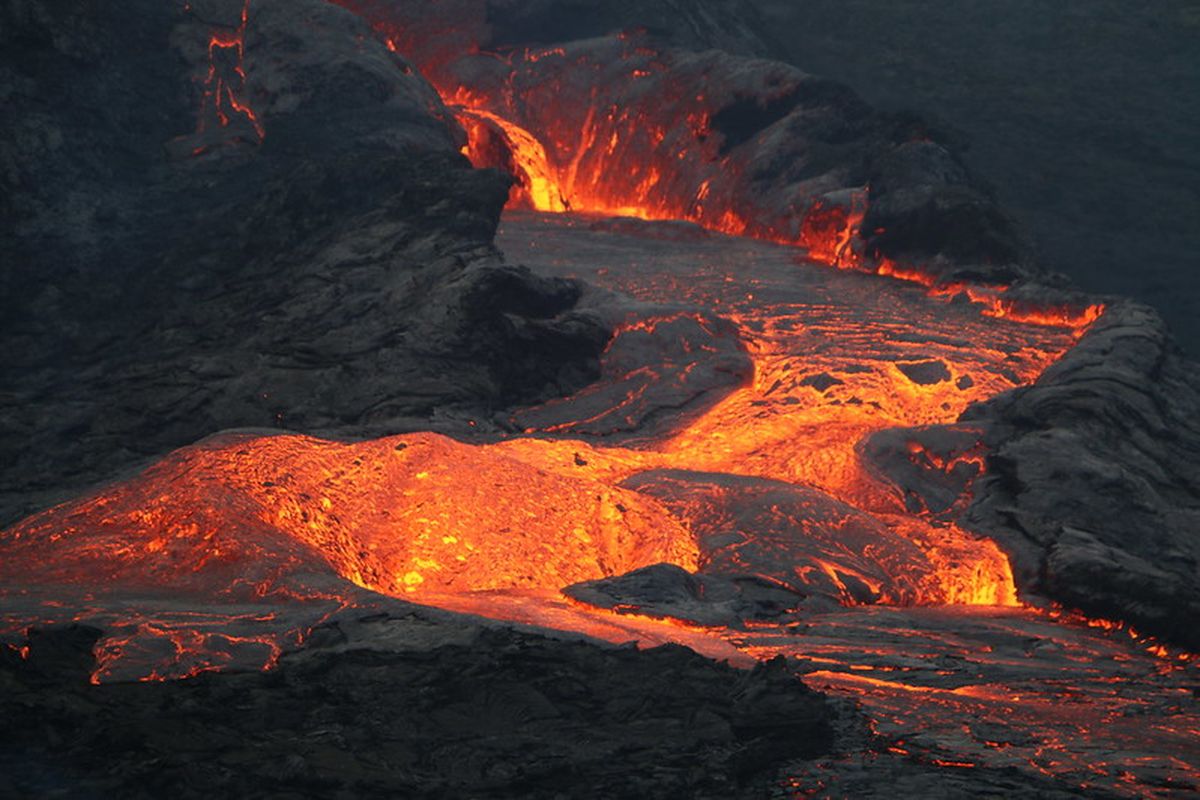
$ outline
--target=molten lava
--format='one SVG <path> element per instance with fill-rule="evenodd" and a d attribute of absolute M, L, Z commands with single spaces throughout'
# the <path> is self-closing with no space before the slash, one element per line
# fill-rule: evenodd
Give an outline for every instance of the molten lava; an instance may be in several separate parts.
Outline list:
<path fill-rule="evenodd" d="M 556 590 L 568 584 L 613 575 L 658 562 L 754 574 L 796 591 L 856 603 L 1013 605 L 1017 599 L 1007 559 L 995 545 L 907 507 L 902 495 L 867 469 L 859 446 L 876 431 L 953 422 L 969 404 L 1032 380 L 1074 341 L 1073 330 L 1032 326 L 979 314 L 976 305 L 953 304 L 863 273 L 798 268 L 787 249 L 741 240 L 698 239 L 664 244 L 648 273 L 621 248 L 648 248 L 652 240 L 581 230 L 570 217 L 511 218 L 499 243 L 521 260 L 553 269 L 526 241 L 560 254 L 600 245 L 617 247 L 610 260 L 589 256 L 589 280 L 632 296 L 644 309 L 687 302 L 694 312 L 629 317 L 609 349 L 631 340 L 630 371 L 646 379 L 627 397 L 619 370 L 573 397 L 517 414 L 531 435 L 472 446 L 431 434 L 413 434 L 351 445 L 293 436 L 221 438 L 178 451 L 137 479 L 38 515 L 0 535 L 6 556 L 0 573 L 9 584 L 70 585 L 96 581 L 148 590 L 218 587 L 232 598 L 279 592 L 287 575 L 328 574 L 384 594 L 421 597 L 498 590 Z M 660 433 L 625 444 L 604 437 L 568 438 L 596 416 L 655 402 L 671 382 L 635 357 L 664 343 L 703 362 L 720 336 L 735 338 L 752 364 L 751 378 Z M 928 470 L 980 469 L 978 449 L 951 462 L 913 448 L 907 455 Z M 702 314 L 722 313 L 726 330 Z M 482 598 L 475 609 L 487 614 L 492 602 Z M 701 267 L 705 259 L 738 269 Z M 728 532 L 736 530 L 743 543 L 730 545 Z"/>
<path fill-rule="evenodd" d="M 862 261 L 854 240 L 865 210 L 866 188 L 829 191 L 828 180 L 813 181 L 811 193 L 774 206 L 755 206 L 754 176 L 766 168 L 736 148 L 743 137 L 737 118 L 749 114 L 783 118 L 799 101 L 803 80 L 786 71 L 766 69 L 760 74 L 741 76 L 743 83 L 729 83 L 718 54 L 666 56 L 635 34 L 537 51 L 528 49 L 502 58 L 493 54 L 470 56 L 429 50 L 414 32 L 378 24 L 393 49 L 413 55 L 468 135 L 464 151 L 476 167 L 500 167 L 515 178 L 509 208 L 556 212 L 572 211 L 655 220 L 686 220 L 718 232 L 804 246 L 815 261 L 853 267 Z M 458 72 L 470 72 L 476 79 L 465 84 Z M 758 96 L 760 108 L 745 97 Z"/>
<path fill-rule="evenodd" d="M 222 438 L 181 450 L 151 468 L 139 480 L 80 503 L 55 508 L 12 530 L 5 538 L 8 565 L 24 564 L 22 579 L 62 583 L 101 579 L 135 587 L 152 588 L 211 585 L 217 575 L 235 584 L 251 577 L 244 566 L 260 562 L 265 548 L 278 569 L 320 570 L 320 563 L 358 586 L 387 594 L 484 590 L 500 588 L 554 588 L 665 561 L 696 568 L 696 549 L 686 531 L 656 504 L 634 492 L 594 481 L 580 473 L 554 473 L 533 469 L 499 451 L 476 448 L 433 434 L 417 434 L 354 444 L 342 444 L 296 436 Z M 37 557 L 48 539 L 67 548 L 59 559 Z M 258 576 L 256 593 L 273 589 L 272 572 Z"/>

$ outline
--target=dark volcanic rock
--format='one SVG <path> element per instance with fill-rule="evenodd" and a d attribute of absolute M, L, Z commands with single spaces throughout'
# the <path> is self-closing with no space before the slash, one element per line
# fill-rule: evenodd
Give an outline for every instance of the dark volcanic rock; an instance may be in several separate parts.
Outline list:
<path fill-rule="evenodd" d="M 682 429 L 730 391 L 753 377 L 753 364 L 737 334 L 737 327 L 728 320 L 702 309 L 661 305 L 630 313 L 627 299 L 608 309 L 600 307 L 593 310 L 612 321 L 615 334 L 604 350 L 600 380 L 569 397 L 517 412 L 512 419 L 520 428 L 570 432 L 574 435 L 598 435 L 616 441 L 618 437 L 649 439 Z"/>
<path fill-rule="evenodd" d="M 692 574 L 673 564 L 657 564 L 618 576 L 574 584 L 563 589 L 563 593 L 578 601 L 617 612 L 676 618 L 706 626 L 737 626 L 748 620 L 778 619 L 794 609 L 804 597 L 788 589 L 753 575 L 730 578 L 717 575 Z"/>
<path fill-rule="evenodd" d="M 448 119 L 436 93 L 405 60 L 375 40 L 363 21 L 327 2 L 256 2 L 240 29 L 241 2 L 215 0 L 179 7 L 144 1 L 122 10 L 54 7 L 9 0 L 0 5 L 6 120 L 0 143 L 6 206 L 0 237 L 0 346 L 5 351 L 0 402 L 0 524 L 133 463 L 231 426 L 271 426 L 360 436 L 427 426 L 434 409 L 486 419 L 492 409 L 570 391 L 591 379 L 608 332 L 595 320 L 571 312 L 579 289 L 502 265 L 489 244 L 508 190 L 506 177 L 472 169 L 458 152 L 461 133 Z M 212 69 L 249 113 L 225 103 L 215 110 L 206 82 Z M 212 36 L 244 41 L 244 64 L 236 63 L 237 47 L 209 47 Z"/>
<path fill-rule="evenodd" d="M 696 50 L 715 48 L 741 54 L 760 56 L 770 54 L 774 48 L 763 33 L 766 29 L 754 4 L 745 0 L 610 0 L 601 4 L 590 0 L 441 0 L 433 10 L 427 3 L 402 0 L 334 0 L 337 4 L 358 12 L 387 35 L 412 39 L 421 48 L 412 54 L 421 64 L 477 50 L 505 50 L 530 46 L 547 46 L 639 28 L 643 28 L 675 46 Z"/>
<path fill-rule="evenodd" d="M 950 380 L 951 376 L 948 368 L 942 360 L 932 360 L 917 362 L 897 362 L 897 368 L 914 383 L 920 385 L 930 385 Z"/>
<path fill-rule="evenodd" d="M 810 386 L 818 392 L 824 392 L 830 388 L 837 385 L 842 385 L 844 381 L 828 374 L 827 371 L 807 376 L 798 381 L 801 386 Z"/>
<path fill-rule="evenodd" d="M 1028 247 L 1020 238 L 1011 219 L 1001 211 L 993 199 L 973 179 L 949 145 L 916 137 L 880 154 L 873 162 L 868 210 L 862 225 L 868 249 L 900 262 L 917 264 L 945 279 L 980 278 L 1007 284 L 1034 271 L 1028 262 Z"/>
<path fill-rule="evenodd" d="M 1173 346 L 1159 317 L 1149 309 L 1131 302 L 1114 303 L 1079 342 L 1033 386 L 1005 394 L 963 416 L 987 424 L 988 473 L 976 485 L 976 498 L 965 518 L 969 525 L 999 540 L 1013 555 L 1014 570 L 1020 584 L 1092 614 L 1128 621 L 1140 631 L 1161 635 L 1195 650 L 1200 647 L 1200 536 L 1200 371 Z"/>
<path fill-rule="evenodd" d="M 724 797 L 762 795 L 773 773 L 786 761 L 826 753 L 832 745 L 832 707 L 787 671 L 780 658 L 745 672 L 704 659 L 683 647 L 666 646 L 646 651 L 558 641 L 510 631 L 478 630 L 458 643 L 395 649 L 346 645 L 353 631 L 316 630 L 312 641 L 328 643 L 287 655 L 270 673 L 210 674 L 183 681 L 101 685 L 46 675 L 32 659 L 0 658 L 0 707 L 6 722 L 0 737 L 0 794 L 25 796 L 63 791 L 75 796 L 247 796 L 562 797 L 564 792 L 595 797 Z"/>
<path fill-rule="evenodd" d="M 980 429 L 967 426 L 938 425 L 919 428 L 889 428 L 872 435 L 860 447 L 866 462 L 886 479 L 902 489 L 906 506 L 911 513 L 930 512 L 938 516 L 963 508 L 964 498 L 976 477 L 983 471 L 984 461 L 983 433 Z"/>
<path fill-rule="evenodd" d="M 44 628 L 32 628 L 28 631 L 24 653 L 17 657 L 16 651 L 9 647 L 0 650 L 0 661 L 7 661 L 6 667 L 16 669 L 34 683 L 69 685 L 86 685 L 95 667 L 94 649 L 104 632 L 92 626 L 72 624 L 63 626 Z"/>

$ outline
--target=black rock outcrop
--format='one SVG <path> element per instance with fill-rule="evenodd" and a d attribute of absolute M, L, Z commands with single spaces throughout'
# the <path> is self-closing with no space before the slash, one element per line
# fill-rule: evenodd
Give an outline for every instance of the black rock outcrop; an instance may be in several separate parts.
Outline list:
<path fill-rule="evenodd" d="M 1200 535 L 1200 371 L 1174 347 L 1158 314 L 1134 302 L 1115 302 L 1070 352 L 1047 370 L 1035 385 L 1006 394 L 967 413 L 969 420 L 987 422 L 988 467 L 964 520 L 971 526 L 997 539 L 1013 556 L 1015 575 L 1026 587 L 1094 615 L 1127 621 L 1141 631 L 1162 636 L 1196 650 L 1200 647 Z"/>
<path fill-rule="evenodd" d="M 1200 648 L 1200 634 L 1193 623 L 1200 611 L 1200 395 L 1200 371 L 1176 348 L 1157 313 L 1140 304 L 1120 300 L 1112 302 L 1076 345 L 1034 382 L 967 409 L 958 424 L 881 431 L 864 444 L 863 455 L 902 492 L 909 509 L 959 523 L 996 541 L 1009 555 L 1018 589 L 1029 599 L 1046 598 L 1101 618 L 1126 622 L 1140 633 L 1158 636 L 1193 650 Z M 915 459 L 910 444 L 932 459 Z"/>

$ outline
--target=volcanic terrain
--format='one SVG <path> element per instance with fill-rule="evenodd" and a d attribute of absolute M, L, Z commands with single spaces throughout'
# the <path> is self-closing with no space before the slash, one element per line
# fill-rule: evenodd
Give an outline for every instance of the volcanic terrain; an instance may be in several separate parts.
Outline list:
<path fill-rule="evenodd" d="M 14 121 L 2 134 L 5 380 L 0 395 L 0 690 L 8 725 L 0 740 L 0 792 L 23 795 L 482 796 L 885 796 L 1183 796 L 1200 791 L 1200 688 L 1192 653 L 1200 649 L 1200 382 L 1151 309 L 1120 297 L 1089 297 L 1031 260 L 1011 222 L 938 135 L 913 116 L 877 113 L 846 88 L 769 59 L 764 28 L 746 4 L 359 0 L 134 1 L 121 15 L 3 0 L 0 68 Z"/>

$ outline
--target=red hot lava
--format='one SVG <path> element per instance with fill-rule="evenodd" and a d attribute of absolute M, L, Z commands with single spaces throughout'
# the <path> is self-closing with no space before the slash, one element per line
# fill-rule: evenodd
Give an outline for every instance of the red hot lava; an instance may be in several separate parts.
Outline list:
<path fill-rule="evenodd" d="M 698 54 L 660 49 L 644 33 L 632 32 L 540 49 L 481 53 L 478 44 L 487 34 L 467 25 L 444 31 L 424 17 L 404 20 L 407 11 L 361 0 L 337 0 L 370 19 L 390 48 L 412 57 L 452 111 L 468 137 L 463 151 L 476 167 L 497 167 L 514 177 L 509 208 L 554 212 L 572 211 L 655 220 L 686 220 L 718 232 L 804 247 L 810 260 L 916 281 L 941 294 L 962 294 L 984 306 L 986 314 L 1040 324 L 1084 329 L 1104 311 L 1100 304 L 1078 309 L 1019 303 L 1004 296 L 1006 287 L 944 285 L 916 266 L 901 266 L 866 250 L 859 231 L 867 210 L 868 188 L 846 166 L 827 166 L 820 155 L 832 145 L 807 138 L 809 129 L 832 123 L 831 114 L 854 121 L 870 113 L 851 92 L 782 64 L 734 57 L 715 51 Z"/>

